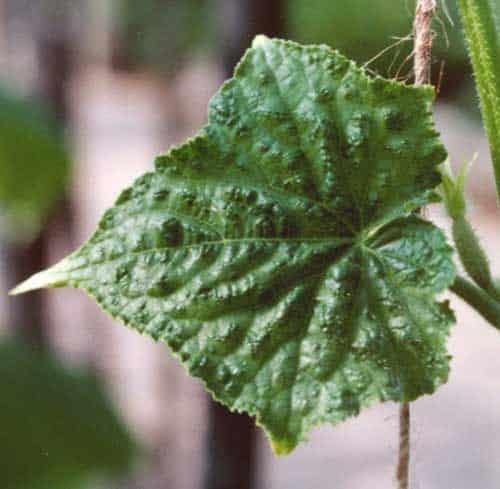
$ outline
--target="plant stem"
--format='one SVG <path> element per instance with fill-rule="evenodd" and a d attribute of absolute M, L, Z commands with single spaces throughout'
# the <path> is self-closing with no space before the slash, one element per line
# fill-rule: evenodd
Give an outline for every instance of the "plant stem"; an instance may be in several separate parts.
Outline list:
<path fill-rule="evenodd" d="M 500 81 L 500 39 L 496 0 L 460 0 L 458 4 L 462 19 L 478 91 L 480 98 L 482 112 L 484 123 L 488 137 L 495 176 L 498 197 L 500 201 Z"/>
<path fill-rule="evenodd" d="M 414 72 L 415 76 L 414 85 L 420 85 L 429 83 L 431 68 L 431 54 L 433 38 L 433 34 L 431 28 L 432 20 L 436 10 L 436 0 L 418 0 L 416 6 L 415 18 L 413 26 L 414 36 Z"/>
<path fill-rule="evenodd" d="M 431 27 L 432 20 L 436 9 L 436 4 L 435 0 L 418 0 L 416 6 L 415 17 L 413 26 L 414 36 L 414 70 L 415 76 L 414 85 L 421 85 L 429 83 L 431 68 L 431 54 L 433 38 Z M 404 402 L 400 405 L 399 412 L 399 446 L 398 461 L 396 473 L 396 478 L 399 489 L 409 489 L 410 443 L 410 403 Z"/>
<path fill-rule="evenodd" d="M 473 308 L 495 328 L 500 329 L 500 301 L 498 301 L 472 282 L 458 275 L 451 289 L 454 293 L 466 302 Z"/>
<path fill-rule="evenodd" d="M 474 230 L 465 216 L 459 216 L 453 219 L 452 224 L 452 235 L 458 255 L 466 273 L 482 290 L 489 291 L 493 289 L 493 281 L 490 269 L 488 258 Z"/>
<path fill-rule="evenodd" d="M 399 455 L 396 476 L 398 485 L 398 489 L 409 489 L 409 475 L 410 453 L 410 407 L 409 403 L 401 403 L 399 410 Z"/>

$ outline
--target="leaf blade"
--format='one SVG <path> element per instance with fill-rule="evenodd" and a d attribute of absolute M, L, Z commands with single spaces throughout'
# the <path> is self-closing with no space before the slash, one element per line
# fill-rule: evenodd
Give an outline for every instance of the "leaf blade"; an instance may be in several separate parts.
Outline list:
<path fill-rule="evenodd" d="M 434 296 L 448 287 L 455 277 L 450 248 L 440 230 L 411 214 L 420 205 L 427 203 L 440 179 L 436 167 L 446 157 L 430 119 L 431 90 L 408 87 L 378 78 L 372 79 L 346 59 L 325 47 L 302 47 L 294 43 L 258 37 L 237 68 L 234 78 L 225 83 L 210 105 L 208 125 L 194 138 L 157 159 L 155 172 L 144 175 L 122 193 L 114 207 L 106 212 L 93 238 L 54 269 L 21 286 L 21 291 L 42 284 L 79 286 L 95 298 L 104 309 L 138 331 L 166 342 L 194 376 L 199 377 L 215 398 L 236 410 L 249 412 L 266 431 L 275 450 L 283 454 L 293 449 L 312 427 L 324 422 L 339 422 L 377 400 L 407 401 L 432 391 L 447 379 L 448 365 L 445 342 L 453 317 L 446 304 L 437 302 Z"/>

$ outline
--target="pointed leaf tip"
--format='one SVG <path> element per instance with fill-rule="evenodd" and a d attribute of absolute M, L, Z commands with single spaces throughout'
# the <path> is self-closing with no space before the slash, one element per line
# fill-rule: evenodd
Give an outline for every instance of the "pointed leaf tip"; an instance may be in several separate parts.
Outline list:
<path fill-rule="evenodd" d="M 47 269 L 33 275 L 9 291 L 10 296 L 20 295 L 21 294 L 43 288 L 52 288 L 61 287 L 67 285 L 67 281 L 62 270 L 60 269 L 59 265 Z"/>
<path fill-rule="evenodd" d="M 45 287 L 44 272 L 39 273 L 35 274 L 30 277 L 9 291 L 9 295 L 12 296 L 18 295 L 38 289 Z"/>
<path fill-rule="evenodd" d="M 279 456 L 283 456 L 287 455 L 292 452 L 298 443 L 296 441 L 292 443 L 288 441 L 270 438 L 270 442 L 273 453 Z"/>

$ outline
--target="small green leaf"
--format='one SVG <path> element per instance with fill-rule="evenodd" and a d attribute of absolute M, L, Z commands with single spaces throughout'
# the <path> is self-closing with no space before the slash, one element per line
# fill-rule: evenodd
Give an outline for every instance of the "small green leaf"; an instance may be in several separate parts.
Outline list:
<path fill-rule="evenodd" d="M 408 401 L 435 390 L 448 376 L 448 359 L 445 342 L 453 316 L 446 303 L 436 302 L 435 295 L 448 287 L 455 277 L 451 251 L 441 231 L 415 215 L 416 209 L 434 198 L 433 188 L 441 181 L 435 167 L 447 157 L 430 120 L 431 88 L 410 87 L 380 78 L 372 78 L 341 55 L 324 46 L 304 46 L 258 36 L 238 66 L 234 78 L 226 82 L 210 103 L 209 122 L 197 137 L 156 160 L 156 172 L 144 175 L 120 195 L 115 206 L 106 212 L 94 236 L 83 247 L 51 269 L 34 276 L 13 292 L 21 292 L 43 286 L 75 286 L 88 291 L 108 312 L 140 332 L 166 342 L 194 376 L 201 378 L 214 397 L 234 410 L 249 412 L 266 431 L 276 452 L 285 454 L 294 448 L 310 428 L 324 422 L 339 422 L 376 400 Z"/>
<path fill-rule="evenodd" d="M 442 181 L 439 189 L 449 216 L 453 219 L 463 218 L 466 212 L 467 207 L 465 195 L 465 182 L 471 166 L 477 157 L 477 153 L 470 162 L 463 164 L 457 176 L 455 178 L 448 161 L 441 167 L 441 173 Z"/>

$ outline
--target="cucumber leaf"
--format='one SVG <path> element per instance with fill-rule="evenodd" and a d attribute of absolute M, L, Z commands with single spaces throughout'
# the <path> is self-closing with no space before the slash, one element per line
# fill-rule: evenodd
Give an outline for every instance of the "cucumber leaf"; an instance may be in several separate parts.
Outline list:
<path fill-rule="evenodd" d="M 45 286 L 71 286 L 81 288 L 95 298 L 107 312 L 138 331 L 166 342 L 194 376 L 201 378 L 214 397 L 232 409 L 249 412 L 266 431 L 277 454 L 290 452 L 312 427 L 324 422 L 338 423 L 376 400 L 410 401 L 439 387 L 448 377 L 448 358 L 445 343 L 453 316 L 446 302 L 440 303 L 434 297 L 453 282 L 455 272 L 450 249 L 441 231 L 415 214 L 419 207 L 435 199 L 434 187 L 441 181 L 437 166 L 447 157 L 431 121 L 432 87 L 414 88 L 367 74 L 344 57 L 326 46 L 305 46 L 258 36 L 230 78 L 211 101 L 208 124 L 192 139 L 157 159 L 155 171 L 139 178 L 104 215 L 94 235 L 80 249 L 49 270 L 37 274 L 16 289 L 14 294 Z"/>

